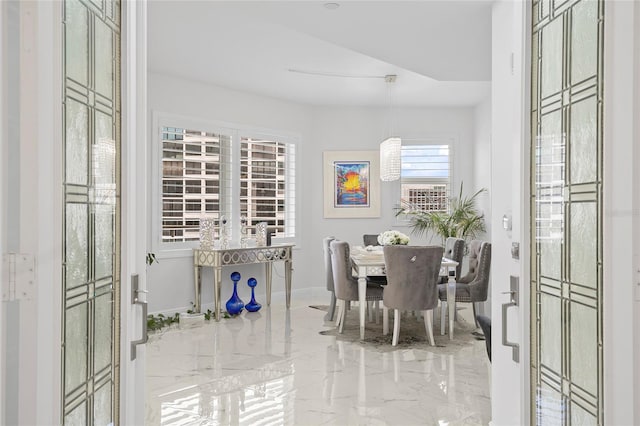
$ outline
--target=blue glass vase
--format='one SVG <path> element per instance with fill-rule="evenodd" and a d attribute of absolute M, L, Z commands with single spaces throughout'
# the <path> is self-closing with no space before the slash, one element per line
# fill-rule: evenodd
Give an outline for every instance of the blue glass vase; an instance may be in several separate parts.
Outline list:
<path fill-rule="evenodd" d="M 238 295 L 237 290 L 237 284 L 241 277 L 240 273 L 236 272 L 233 272 L 230 277 L 234 284 L 233 293 L 230 299 L 226 303 L 226 308 L 227 312 L 231 315 L 236 315 L 240 313 L 244 308 L 244 304 Z"/>
<path fill-rule="evenodd" d="M 261 309 L 261 304 L 257 302 L 256 303 L 254 291 L 257 284 L 257 280 L 254 278 L 250 278 L 247 283 L 251 289 L 251 301 L 244 306 L 246 307 L 247 311 L 252 312 L 256 312 Z"/>

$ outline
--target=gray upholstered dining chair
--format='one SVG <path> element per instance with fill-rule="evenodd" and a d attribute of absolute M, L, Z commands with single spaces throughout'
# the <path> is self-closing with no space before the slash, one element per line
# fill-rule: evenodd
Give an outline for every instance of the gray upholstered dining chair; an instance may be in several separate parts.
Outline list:
<path fill-rule="evenodd" d="M 325 320 L 329 321 L 333 321 L 334 313 L 335 313 L 336 299 L 334 288 L 333 276 L 330 253 L 330 243 L 336 238 L 334 237 L 331 236 L 323 238 L 324 263 L 325 271 L 325 280 L 326 288 L 330 293 L 330 304 L 326 315 Z"/>
<path fill-rule="evenodd" d="M 365 247 L 368 246 L 376 246 L 380 245 L 378 241 L 378 234 L 364 234 L 363 237 L 363 242 Z"/>
<path fill-rule="evenodd" d="M 377 238 L 379 234 L 363 234 L 363 241 L 364 247 L 371 246 L 380 246 Z M 368 283 L 380 285 L 386 285 L 387 281 L 385 275 L 370 275 L 366 277 Z"/>
<path fill-rule="evenodd" d="M 474 320 L 477 328 L 478 325 L 476 315 L 476 303 L 482 302 L 487 300 L 491 259 L 491 244 L 478 240 L 472 240 L 469 245 L 469 269 L 466 275 L 458 279 L 455 284 L 456 290 L 456 295 L 455 302 L 472 303 Z M 439 284 L 439 298 L 441 302 L 441 323 L 444 325 L 447 299 L 447 284 Z"/>
<path fill-rule="evenodd" d="M 358 289 L 358 282 L 357 278 L 353 277 L 350 256 L 350 251 L 349 244 L 343 241 L 335 240 L 330 243 L 330 252 L 335 296 L 337 300 L 338 308 L 338 315 L 335 326 L 339 327 L 339 333 L 343 332 L 347 309 L 347 302 L 359 300 Z M 378 301 L 382 300 L 382 287 L 378 285 L 367 284 L 366 301 Z"/>
<path fill-rule="evenodd" d="M 465 240 L 460 238 L 452 237 L 448 237 L 445 242 L 445 247 L 443 257 L 453 260 L 459 263 L 456 269 L 456 278 L 461 278 L 461 273 L 462 265 L 464 254 Z M 442 277 L 441 282 L 443 283 L 447 282 L 448 277 Z"/>
<path fill-rule="evenodd" d="M 426 330 L 430 344 L 434 347 L 433 328 L 433 309 L 438 305 L 438 282 L 443 252 L 443 248 L 439 246 L 420 247 L 414 246 L 393 245 L 384 247 L 385 265 L 387 276 L 387 284 L 384 288 L 383 299 L 383 332 L 388 335 L 388 309 L 394 309 L 394 326 L 392 342 L 393 346 L 397 345 L 400 325 L 400 312 L 404 310 L 422 312 Z"/>

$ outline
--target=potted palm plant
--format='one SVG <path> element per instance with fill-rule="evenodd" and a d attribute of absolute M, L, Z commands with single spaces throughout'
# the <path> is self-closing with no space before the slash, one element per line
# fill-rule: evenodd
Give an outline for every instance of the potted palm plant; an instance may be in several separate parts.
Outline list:
<path fill-rule="evenodd" d="M 454 237 L 463 239 L 466 241 L 477 237 L 486 230 L 484 220 L 484 216 L 478 209 L 476 203 L 478 198 L 482 193 L 486 192 L 486 188 L 482 188 L 472 195 L 468 196 L 463 196 L 463 185 L 461 182 L 459 195 L 456 197 L 451 197 L 449 201 L 449 208 L 447 212 L 439 211 L 424 211 L 414 209 L 411 205 L 407 204 L 398 209 L 396 216 L 400 215 L 404 215 L 410 220 L 411 233 L 418 235 L 424 235 L 428 232 L 433 232 L 441 237 L 443 247 L 447 237 Z"/>

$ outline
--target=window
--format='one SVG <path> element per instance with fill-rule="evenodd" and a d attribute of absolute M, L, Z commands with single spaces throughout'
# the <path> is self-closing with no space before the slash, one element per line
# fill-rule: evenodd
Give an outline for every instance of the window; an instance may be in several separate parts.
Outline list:
<path fill-rule="evenodd" d="M 292 176 L 287 174 L 287 156 L 293 159 L 293 148 L 287 149 L 287 144 L 276 141 L 242 137 L 241 141 L 240 162 L 240 209 L 241 215 L 247 217 L 248 226 L 254 226 L 260 222 L 267 222 L 270 228 L 278 234 L 287 234 L 287 223 L 290 229 L 293 223 L 288 223 L 294 220 L 294 208 L 292 204 L 289 209 L 284 208 L 287 200 L 292 194 L 286 192 L 287 182 L 291 185 L 293 181 Z"/>
<path fill-rule="evenodd" d="M 450 144 L 416 144 L 414 145 L 403 145 L 401 155 L 401 205 L 415 210 L 428 211 L 447 211 L 450 189 L 451 172 L 450 159 Z"/>
<path fill-rule="evenodd" d="M 231 137 L 224 135 L 173 127 L 162 127 L 162 242 L 186 242 L 199 240 L 199 218 L 204 217 L 219 219 L 221 215 L 219 207 L 221 197 L 230 186 L 225 178 L 221 179 L 220 164 L 230 162 L 230 158 L 221 153 L 230 151 Z"/>
<path fill-rule="evenodd" d="M 224 215 L 230 221 L 232 237 L 239 234 L 240 216 L 246 216 L 250 227 L 264 221 L 278 236 L 295 237 L 295 144 L 276 138 L 246 137 L 241 133 L 248 133 L 241 130 L 227 130 L 220 133 L 191 130 L 187 128 L 160 126 L 161 138 L 161 242 L 174 248 L 191 247 L 199 240 L 199 228 L 200 218 L 211 218 L 218 220 Z"/>

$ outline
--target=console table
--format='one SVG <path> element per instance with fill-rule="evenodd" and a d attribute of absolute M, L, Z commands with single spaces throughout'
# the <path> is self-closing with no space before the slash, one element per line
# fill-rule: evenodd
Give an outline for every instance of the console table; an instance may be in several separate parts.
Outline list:
<path fill-rule="evenodd" d="M 220 316 L 222 270 L 223 266 L 265 263 L 265 272 L 267 305 L 270 305 L 271 299 L 272 269 L 272 263 L 278 261 L 285 261 L 285 274 L 286 308 L 290 307 L 292 267 L 292 249 L 295 244 L 282 244 L 264 247 L 236 248 L 202 250 L 193 248 L 195 292 L 195 312 L 201 312 L 201 284 L 200 267 L 213 267 L 214 301 L 214 317 L 219 322 Z"/>

